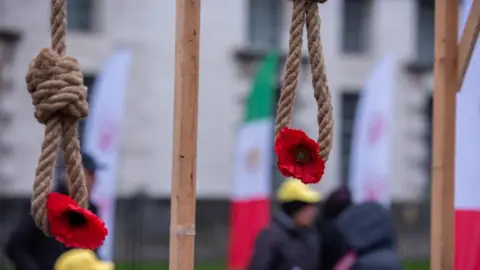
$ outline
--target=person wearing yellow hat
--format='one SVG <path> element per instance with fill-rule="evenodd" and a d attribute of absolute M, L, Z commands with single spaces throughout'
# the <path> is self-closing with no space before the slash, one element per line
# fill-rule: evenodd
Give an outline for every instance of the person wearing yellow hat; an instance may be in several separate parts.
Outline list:
<path fill-rule="evenodd" d="M 103 262 L 98 259 L 93 251 L 85 249 L 71 249 L 60 256 L 55 263 L 54 270 L 114 270 L 114 265 L 110 262 Z"/>
<path fill-rule="evenodd" d="M 289 178 L 282 183 L 277 192 L 277 196 L 280 206 L 280 210 L 274 216 L 272 221 L 269 226 L 258 235 L 249 265 L 247 270 L 318 270 L 318 257 L 320 245 L 317 232 L 313 227 L 317 212 L 318 204 L 321 200 L 321 195 L 299 180 L 293 178 Z"/>
<path fill-rule="evenodd" d="M 321 199 L 321 195 L 302 182 L 293 178 L 289 178 L 280 187 L 277 194 L 278 199 L 281 204 L 281 208 L 285 214 L 291 218 L 295 226 L 299 227 L 303 227 L 312 225 L 315 219 L 317 211 L 317 205 Z"/>

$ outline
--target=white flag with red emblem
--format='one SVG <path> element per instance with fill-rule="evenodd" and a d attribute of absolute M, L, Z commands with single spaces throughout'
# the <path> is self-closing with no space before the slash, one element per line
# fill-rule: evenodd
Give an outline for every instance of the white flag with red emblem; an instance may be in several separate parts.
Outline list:
<path fill-rule="evenodd" d="M 120 50 L 115 53 L 107 62 L 97 78 L 93 87 L 89 116 L 86 122 L 85 135 L 85 151 L 94 157 L 96 161 L 102 165 L 102 169 L 96 172 L 96 179 L 95 186 L 92 192 L 92 201 L 99 207 L 99 216 L 105 223 L 109 233 L 102 247 L 100 248 L 99 253 L 101 259 L 111 261 L 113 256 L 113 243 L 115 211 L 117 173 L 120 145 L 120 133 L 124 118 L 124 105 L 126 97 L 126 87 L 131 58 L 131 53 L 127 50 Z"/>
<path fill-rule="evenodd" d="M 353 197 L 356 202 L 371 201 L 376 201 L 388 206 L 390 203 L 390 196 L 389 183 L 391 179 L 392 145 L 393 126 L 394 111 L 395 81 L 397 74 L 397 62 L 394 56 L 388 55 L 378 63 L 361 93 L 359 102 L 357 106 L 354 127 L 352 135 L 352 150 L 350 159 L 349 182 Z"/>
<path fill-rule="evenodd" d="M 480 269 L 480 181 L 480 168 L 478 160 L 478 155 L 480 150 L 480 47 L 477 39 L 477 44 L 473 52 L 469 67 L 466 74 L 461 91 L 457 95 L 456 120 L 456 136 L 455 177 L 455 270 L 459 270 Z M 463 29 L 469 12 L 472 8 L 472 0 L 463 0 L 463 22 L 461 29 Z"/>

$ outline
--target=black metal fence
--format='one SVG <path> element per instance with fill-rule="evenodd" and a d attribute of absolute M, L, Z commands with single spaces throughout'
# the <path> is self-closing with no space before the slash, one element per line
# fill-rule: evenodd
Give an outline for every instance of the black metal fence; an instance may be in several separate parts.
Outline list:
<path fill-rule="evenodd" d="M 170 204 L 168 199 L 158 199 L 149 197 L 143 193 L 130 198 L 122 198 L 117 201 L 115 232 L 114 257 L 116 261 L 130 261 L 134 262 L 147 261 L 168 261 L 170 216 Z M 225 261 L 228 249 L 229 221 L 229 202 L 225 200 L 211 200 L 199 199 L 197 205 L 197 212 L 196 225 L 197 229 L 196 244 L 196 260 L 201 261 Z M 393 204 L 392 211 L 397 227 L 399 251 L 403 258 L 427 258 L 429 253 L 429 206 L 425 204 Z M 20 217 L 29 214 L 29 198 L 0 198 L 0 246 L 3 247 L 11 231 L 16 225 Z M 7 264 L 6 258 L 0 255 L 0 267 Z"/>

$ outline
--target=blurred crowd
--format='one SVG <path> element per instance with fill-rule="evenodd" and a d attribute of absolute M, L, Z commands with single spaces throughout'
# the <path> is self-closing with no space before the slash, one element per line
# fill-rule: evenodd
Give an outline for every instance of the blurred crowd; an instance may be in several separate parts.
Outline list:
<path fill-rule="evenodd" d="M 395 232 L 389 210 L 376 202 L 353 203 L 349 189 L 344 186 L 337 189 L 328 196 L 319 207 L 322 200 L 321 195 L 298 180 L 293 178 L 287 180 L 280 186 L 277 196 L 280 203 L 278 211 L 275 213 L 270 225 L 259 234 L 248 270 L 340 270 L 344 269 L 361 270 L 398 270 L 402 269 L 401 263 L 395 247 Z"/>

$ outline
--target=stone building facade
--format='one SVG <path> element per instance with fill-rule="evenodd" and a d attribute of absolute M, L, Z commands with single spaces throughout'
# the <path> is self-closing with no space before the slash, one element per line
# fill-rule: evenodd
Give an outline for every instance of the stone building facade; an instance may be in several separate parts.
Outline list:
<path fill-rule="evenodd" d="M 433 33 L 429 33 L 433 17 L 426 0 L 385 1 L 365 0 L 330 1 L 322 7 L 322 34 L 329 81 L 333 94 L 336 127 L 335 143 L 327 171 L 327 177 L 320 188 L 328 190 L 345 180 L 348 167 L 349 140 L 352 114 L 358 94 L 376 62 L 386 53 L 394 53 L 400 60 L 402 72 L 398 78 L 398 92 L 396 100 L 396 118 L 394 175 L 391 192 L 396 200 L 419 200 L 423 195 L 428 176 L 428 140 L 421 139 L 428 129 L 428 122 L 421 110 L 426 106 L 431 88 L 429 68 L 421 63 L 431 64 Z M 124 127 L 119 192 L 126 195 L 145 190 L 154 195 L 167 196 L 170 189 L 171 143 L 172 137 L 175 16 L 174 1 L 83 0 L 70 0 L 68 52 L 79 59 L 88 83 L 93 80 L 107 58 L 118 47 L 129 47 L 133 52 L 133 63 L 128 87 L 127 116 Z M 236 127 L 241 119 L 242 99 L 248 89 L 250 78 L 244 64 L 251 56 L 268 48 L 275 48 L 285 52 L 288 38 L 290 3 L 271 0 L 251 1 L 218 1 L 206 0 L 202 2 L 201 59 L 198 153 L 198 193 L 200 197 L 225 198 L 229 195 Z M 3 99 L 14 117 L 7 136 L 13 148 L 8 164 L 2 164 L 2 170 L 14 173 L 15 179 L 9 187 L 9 192 L 23 194 L 28 193 L 42 135 L 42 127 L 33 120 L 29 97 L 25 89 L 24 76 L 28 62 L 40 48 L 49 45 L 49 0 L 29 0 L 15 1 L 1 0 L 0 28 L 18 31 L 21 38 L 16 51 L 12 77 L 14 91 Z M 308 72 L 305 67 L 295 118 L 295 124 L 315 134 L 315 104 L 312 98 Z"/>
<path fill-rule="evenodd" d="M 428 189 L 430 148 L 430 132 L 433 43 L 433 0 L 404 0 L 400 1 L 370 0 L 335 0 L 321 6 L 323 44 L 329 83 L 333 93 L 335 128 L 334 148 L 327 166 L 326 179 L 317 187 L 326 192 L 346 180 L 352 124 L 358 95 L 376 62 L 389 52 L 396 55 L 401 64 L 397 84 L 393 172 L 391 193 L 395 201 L 409 204 L 423 202 Z M 118 190 L 120 196 L 128 199 L 139 194 L 148 198 L 156 197 L 162 201 L 142 209 L 151 209 L 167 219 L 171 172 L 175 23 L 175 1 L 138 0 L 69 0 L 68 53 L 80 61 L 87 84 L 91 84 L 107 58 L 118 48 L 128 47 L 133 53 L 133 62 L 129 79 Z M 225 1 L 203 0 L 201 15 L 201 39 L 197 182 L 199 210 L 219 206 L 225 215 L 212 228 L 225 232 L 228 219 L 228 204 L 224 203 L 221 207 L 216 203 L 228 199 L 230 193 L 236 131 L 241 119 L 244 97 L 249 88 L 252 71 L 258 59 L 271 48 L 286 52 L 291 6 L 289 1 L 267 0 Z M 6 186 L 0 192 L 9 196 L 25 197 L 29 194 L 42 138 L 42 126 L 35 121 L 29 95 L 25 88 L 24 77 L 28 63 L 41 47 L 49 46 L 49 0 L 0 0 L 0 31 L 15 32 L 19 37 L 9 75 L 13 90 L 1 96 L 0 107 L 12 116 L 8 126 L 0 126 L 0 130 L 12 150 L 0 158 L 0 173 L 11 175 Z M 316 106 L 312 96 L 308 67 L 304 66 L 293 125 L 303 128 L 313 136 L 316 132 Z M 416 208 L 411 212 L 398 211 L 400 219 L 418 215 Z M 150 233 L 168 232 L 168 223 L 155 229 Z M 201 220 L 212 220 L 210 216 L 198 215 Z M 223 252 L 226 248 L 221 244 L 218 250 Z M 127 211 L 118 215 L 125 218 Z"/>

